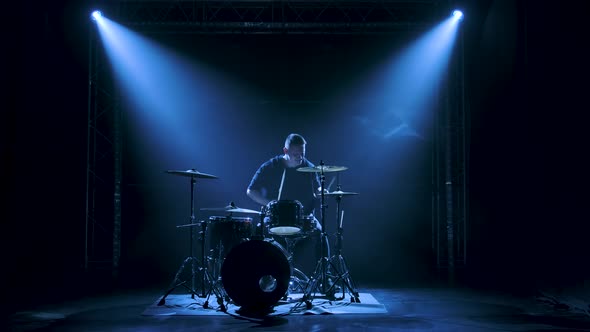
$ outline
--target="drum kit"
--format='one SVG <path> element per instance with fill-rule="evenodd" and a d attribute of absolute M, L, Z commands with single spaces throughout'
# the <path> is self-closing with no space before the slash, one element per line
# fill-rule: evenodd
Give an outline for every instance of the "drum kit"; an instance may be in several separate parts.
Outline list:
<path fill-rule="evenodd" d="M 342 254 L 343 214 L 341 203 L 343 197 L 358 195 L 358 193 L 341 191 L 340 183 L 332 193 L 325 189 L 325 173 L 345 171 L 348 167 L 338 166 L 325 166 L 322 161 L 319 166 L 298 168 L 297 171 L 318 173 L 320 179 L 321 225 L 320 233 L 321 253 L 313 274 L 309 277 L 293 265 L 293 243 L 317 231 L 315 217 L 303 215 L 303 206 L 298 200 L 272 200 L 259 211 L 237 207 L 233 202 L 223 208 L 200 208 L 201 211 L 223 212 L 224 216 L 211 216 L 206 220 L 196 221 L 194 207 L 194 190 L 197 179 L 218 179 L 213 175 L 199 172 L 195 170 L 170 170 L 165 173 L 190 178 L 190 223 L 176 226 L 178 228 L 190 228 L 190 254 L 184 259 L 169 288 L 157 304 L 164 305 L 167 296 L 180 286 L 187 289 L 193 299 L 197 296 L 205 299 L 203 307 L 208 309 L 211 296 L 215 295 L 219 310 L 226 312 L 226 302 L 240 306 L 242 310 L 258 312 L 268 310 L 291 293 L 302 292 L 302 297 L 296 301 L 310 308 L 314 297 L 323 296 L 330 300 L 343 300 L 349 293 L 351 302 L 360 302 L 359 295 Z M 336 240 L 334 255 L 330 256 L 325 221 L 326 197 L 334 197 L 337 203 Z M 194 230 L 200 228 L 198 240 L 201 254 L 200 259 L 194 256 Z M 277 241 L 276 237 L 286 239 L 286 248 Z M 184 281 L 181 276 L 187 275 L 191 276 Z"/>

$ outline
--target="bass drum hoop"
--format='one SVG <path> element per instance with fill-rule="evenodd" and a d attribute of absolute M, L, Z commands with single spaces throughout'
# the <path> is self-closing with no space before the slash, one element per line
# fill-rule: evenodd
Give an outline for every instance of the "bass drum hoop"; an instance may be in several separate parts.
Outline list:
<path fill-rule="evenodd" d="M 235 304 L 245 309 L 256 311 L 269 309 L 277 303 L 287 292 L 291 275 L 291 267 L 285 249 L 276 241 L 272 239 L 253 239 L 234 246 L 225 259 L 221 268 L 221 278 L 223 286 L 227 294 Z M 273 289 L 263 289 L 261 282 L 270 275 L 275 281 Z"/>

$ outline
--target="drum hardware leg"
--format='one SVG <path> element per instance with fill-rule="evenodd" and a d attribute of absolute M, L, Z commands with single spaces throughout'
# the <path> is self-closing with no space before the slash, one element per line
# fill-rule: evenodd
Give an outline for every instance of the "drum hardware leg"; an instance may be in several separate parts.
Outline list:
<path fill-rule="evenodd" d="M 201 223 L 202 227 L 200 240 L 201 242 L 201 255 L 203 264 L 198 268 L 201 273 L 201 297 L 206 298 L 203 306 L 205 309 L 209 308 L 209 301 L 211 294 L 215 295 L 219 306 L 221 311 L 224 312 L 226 311 L 226 307 L 223 301 L 227 297 L 217 283 L 217 276 L 213 277 L 210 273 L 207 267 L 208 265 L 205 259 L 205 242 L 206 226 L 206 222 L 202 221 Z M 206 295 L 205 292 L 206 285 L 208 285 L 208 290 Z M 207 259 L 211 259 L 208 256 Z"/>
<path fill-rule="evenodd" d="M 291 268 L 291 275 L 288 289 L 286 293 L 282 299 L 287 300 L 290 293 L 300 292 L 303 293 L 305 292 L 305 285 L 309 282 L 309 278 L 300 270 L 294 267 L 294 263 L 293 259 L 294 255 L 294 247 L 299 240 L 303 239 L 298 237 L 293 239 L 284 236 L 284 240 L 286 245 L 286 249 L 288 256 L 288 261 Z"/>
<path fill-rule="evenodd" d="M 303 298 L 313 298 L 317 292 L 325 295 L 329 298 L 332 298 L 334 288 L 331 282 L 333 278 L 330 267 L 333 267 L 329 258 L 328 239 L 326 232 L 322 232 L 321 239 L 321 247 L 322 255 L 317 263 L 313 274 L 309 279 L 309 281 L 306 286 L 306 290 Z"/>
<path fill-rule="evenodd" d="M 203 284 L 209 284 L 209 289 L 206 295 L 206 299 L 203 305 L 203 308 L 208 309 L 209 307 L 209 300 L 211 295 L 213 294 L 216 296 L 217 302 L 222 312 L 225 312 L 227 309 L 224 303 L 224 301 L 227 297 L 222 290 L 222 288 L 218 286 L 216 281 L 212 277 L 205 267 L 201 272 L 203 276 Z"/>
<path fill-rule="evenodd" d="M 335 255 L 330 258 L 330 264 L 333 268 L 335 272 L 334 273 L 335 278 L 333 281 L 332 287 L 336 287 L 341 284 L 342 296 L 340 297 L 335 297 L 334 300 L 343 300 L 346 295 L 347 290 L 351 295 L 351 302 L 360 303 L 359 294 L 353 281 L 344 258 L 342 255 Z M 334 288 L 334 293 L 338 289 Z"/>
<path fill-rule="evenodd" d="M 183 286 L 189 289 L 189 290 L 193 295 L 194 291 L 194 290 L 184 284 L 186 284 L 187 280 L 185 280 L 180 282 L 180 275 L 183 271 L 187 263 L 191 262 L 196 258 L 192 257 L 187 257 L 182 263 L 173 280 L 170 287 L 158 303 L 158 306 L 161 306 L 165 304 L 165 300 L 170 293 L 179 286 Z M 194 269 L 193 272 L 194 274 Z"/>
<path fill-rule="evenodd" d="M 309 279 L 303 272 L 296 268 L 293 268 L 293 272 L 291 277 L 290 278 L 290 282 L 289 291 L 293 293 L 294 292 L 299 292 L 304 293 L 305 291 L 305 286 L 309 283 Z"/>

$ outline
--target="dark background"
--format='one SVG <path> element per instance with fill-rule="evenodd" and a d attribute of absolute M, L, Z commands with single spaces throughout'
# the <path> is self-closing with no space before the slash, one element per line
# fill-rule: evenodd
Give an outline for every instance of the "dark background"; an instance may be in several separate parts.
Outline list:
<path fill-rule="evenodd" d="M 568 287 L 582 284 L 589 279 L 587 198 L 586 136 L 587 55 L 582 3 L 541 1 L 482 1 L 464 6 L 468 19 L 464 21 L 466 57 L 466 99 L 470 122 L 469 179 L 468 265 L 460 276 L 464 285 L 525 291 L 546 286 Z M 3 61 L 2 153 L 3 229 L 4 283 L 8 294 L 23 302 L 49 300 L 64 294 L 101 289 L 103 276 L 89 276 L 82 273 L 85 206 L 87 103 L 87 7 L 76 2 L 25 1 L 17 3 L 4 23 Z M 401 278 L 392 277 L 389 284 L 400 285 L 412 278 L 427 282 L 436 274 L 430 268 L 416 268 L 411 254 L 395 266 L 406 271 Z M 177 265 L 178 259 L 171 259 L 167 264 L 145 269 L 145 280 L 166 280 Z M 145 253 L 151 253 L 149 245 L 139 242 L 140 247 L 128 248 L 124 256 L 136 251 L 139 258 L 128 262 L 144 268 L 150 265 Z M 372 248 L 384 250 L 373 259 L 402 258 L 403 254 L 386 252 L 397 248 L 382 244 Z M 426 237 L 418 224 L 415 230 L 418 242 L 412 249 L 419 250 Z M 264 146 L 251 163 L 255 165 L 270 147 Z M 275 136 L 284 139 L 284 131 L 278 131 Z M 366 276 L 366 281 L 384 281 Z M 140 284 L 136 278 L 129 286 Z M 421 264 L 428 259 L 419 255 Z"/>

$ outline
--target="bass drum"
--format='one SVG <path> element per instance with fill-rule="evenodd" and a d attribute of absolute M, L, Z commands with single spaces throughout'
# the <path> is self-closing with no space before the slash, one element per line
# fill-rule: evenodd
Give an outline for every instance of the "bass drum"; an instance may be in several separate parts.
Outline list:
<path fill-rule="evenodd" d="M 237 306 L 249 311 L 266 311 L 275 305 L 286 293 L 288 289 L 292 269 L 288 259 L 288 255 L 286 251 L 279 243 L 272 239 L 256 239 L 240 243 L 233 247 L 225 259 L 221 268 L 221 278 L 223 286 L 227 294 Z"/>

